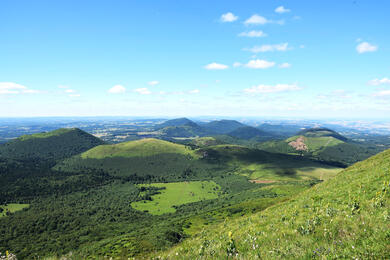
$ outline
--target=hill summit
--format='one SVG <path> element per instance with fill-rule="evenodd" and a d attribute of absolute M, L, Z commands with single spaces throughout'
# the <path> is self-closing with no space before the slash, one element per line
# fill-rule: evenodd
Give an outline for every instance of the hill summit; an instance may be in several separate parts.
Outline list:
<path fill-rule="evenodd" d="M 314 158 L 318 160 L 325 161 L 339 165 L 351 165 L 351 164 L 365 159 L 372 155 L 372 152 L 365 147 L 351 141 L 337 132 L 327 128 L 309 128 L 301 131 L 296 135 L 281 141 L 274 141 L 264 142 L 257 147 L 270 152 L 279 153 L 296 154 Z"/>
<path fill-rule="evenodd" d="M 308 137 L 332 137 L 340 140 L 346 142 L 348 141 L 348 139 L 337 132 L 331 129 L 318 127 L 319 128 L 312 128 L 303 130 L 297 133 L 297 135 L 301 136 L 300 135 Z"/>
<path fill-rule="evenodd" d="M 29 135 L 25 135 L 10 141 L 4 144 L 0 145 L 0 157 L 21 160 L 33 159 L 48 160 L 57 160 L 66 158 L 85 151 L 104 143 L 103 141 L 86 132 L 76 128 L 62 128 L 53 131 Z"/>
<path fill-rule="evenodd" d="M 178 119 L 174 119 L 168 120 L 162 123 L 157 125 L 156 128 L 157 129 L 162 129 L 166 127 L 173 127 L 188 126 L 196 126 L 197 124 L 193 122 L 193 121 L 186 118 L 176 118 Z"/>

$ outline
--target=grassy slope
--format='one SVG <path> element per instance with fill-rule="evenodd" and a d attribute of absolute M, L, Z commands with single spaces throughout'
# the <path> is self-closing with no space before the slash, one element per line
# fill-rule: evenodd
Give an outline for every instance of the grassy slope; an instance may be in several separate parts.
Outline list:
<path fill-rule="evenodd" d="M 337 174 L 342 169 L 335 167 L 326 165 L 311 161 L 302 157 L 268 153 L 263 151 L 243 147 L 234 145 L 219 145 L 206 148 L 202 150 L 206 151 L 217 158 L 217 160 L 226 161 L 226 163 L 235 169 L 235 173 L 248 177 L 250 179 L 295 181 L 296 180 L 301 180 L 320 179 L 324 180 Z"/>
<path fill-rule="evenodd" d="M 318 132 L 313 133 L 309 132 L 304 135 L 299 135 L 291 137 L 283 141 L 272 141 L 261 143 L 258 148 L 269 152 L 291 154 L 302 154 L 306 156 L 315 158 L 320 160 L 332 162 L 340 162 L 347 165 L 350 165 L 354 163 L 365 159 L 373 155 L 373 153 L 355 143 L 347 142 L 341 139 L 336 138 L 338 133 Z M 309 150 L 306 151 L 298 151 L 288 144 L 303 136 L 304 138 L 304 142 Z M 341 136 L 340 138 L 345 138 Z"/>
<path fill-rule="evenodd" d="M 86 168 L 103 169 L 115 175 L 128 176 L 135 174 L 139 176 L 153 175 L 166 178 L 160 181 L 175 181 L 180 175 L 205 176 L 210 174 L 215 175 L 215 168 L 228 170 L 251 179 L 290 180 L 325 179 L 341 170 L 335 167 L 325 165 L 300 157 L 274 154 L 254 149 L 251 149 L 236 145 L 220 145 L 210 146 L 196 150 L 191 150 L 186 146 L 156 139 L 144 139 L 142 140 L 134 141 L 112 145 L 104 145 L 96 147 L 84 153 L 65 160 L 54 168 L 66 171 L 82 171 Z M 209 155 L 202 160 L 205 152 Z"/>
<path fill-rule="evenodd" d="M 112 145 L 102 145 L 94 148 L 82 154 L 80 158 L 87 159 L 100 159 L 110 157 L 145 157 L 159 154 L 164 153 L 171 153 L 187 155 L 193 155 L 192 151 L 186 148 L 185 146 L 161 140 L 149 138 L 135 141 L 126 142 Z"/>
<path fill-rule="evenodd" d="M 284 258 L 295 258 L 306 259 L 315 257 L 328 258 L 357 258 L 361 259 L 374 258 L 388 259 L 390 255 L 390 188 L 389 184 L 390 176 L 390 151 L 386 151 L 367 160 L 353 165 L 335 177 L 304 192 L 290 201 L 271 207 L 260 213 L 243 217 L 227 223 L 208 228 L 194 238 L 186 241 L 171 250 L 157 254 L 165 257 L 194 259 L 202 257 L 224 258 L 231 253 L 247 259 L 263 258 L 267 259 Z"/>
<path fill-rule="evenodd" d="M 139 186 L 165 187 L 165 190 L 160 190 L 160 194 L 152 195 L 153 201 L 140 201 L 131 203 L 132 207 L 138 210 L 143 211 L 147 210 L 151 214 L 155 215 L 159 215 L 167 213 L 172 213 L 177 210 L 173 206 L 178 206 L 183 204 L 195 202 L 210 199 L 214 199 L 218 197 L 218 191 L 221 188 L 215 182 L 211 181 L 196 181 L 192 182 L 161 183 L 147 184 L 141 185 Z"/>
<path fill-rule="evenodd" d="M 11 213 L 15 213 L 13 212 L 19 211 L 25 208 L 29 207 L 29 204 L 9 204 L 5 205 L 0 205 L 0 208 L 4 210 L 1 212 L 0 213 L 0 218 L 6 216 L 6 212 L 9 211 Z"/>
<path fill-rule="evenodd" d="M 161 140 L 153 139 L 144 139 L 140 140 L 110 145 L 101 145 L 79 155 L 74 156 L 63 161 L 55 166 L 54 169 L 69 172 L 82 172 L 89 169 L 96 170 L 103 170 L 113 175 L 131 177 L 137 176 L 141 178 L 154 178 L 154 182 L 177 181 L 179 176 L 185 177 L 194 173 L 203 173 L 208 166 L 200 163 L 196 159 L 201 157 L 188 147 Z"/>
<path fill-rule="evenodd" d="M 222 141 L 220 141 L 213 137 L 202 137 L 194 139 L 191 143 L 199 147 L 204 147 L 211 146 L 215 145 L 222 144 Z"/>

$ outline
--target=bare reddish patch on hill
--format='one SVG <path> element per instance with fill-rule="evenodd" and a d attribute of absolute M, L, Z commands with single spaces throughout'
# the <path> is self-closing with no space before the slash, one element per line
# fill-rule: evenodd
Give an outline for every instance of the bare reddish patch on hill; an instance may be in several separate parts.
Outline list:
<path fill-rule="evenodd" d="M 277 181 L 269 180 L 250 180 L 250 182 L 255 183 L 273 183 Z"/>
<path fill-rule="evenodd" d="M 298 138 L 294 141 L 289 142 L 288 144 L 294 148 L 295 150 L 300 151 L 307 151 L 308 149 L 305 143 L 304 144 L 305 138 L 302 136 Z"/>

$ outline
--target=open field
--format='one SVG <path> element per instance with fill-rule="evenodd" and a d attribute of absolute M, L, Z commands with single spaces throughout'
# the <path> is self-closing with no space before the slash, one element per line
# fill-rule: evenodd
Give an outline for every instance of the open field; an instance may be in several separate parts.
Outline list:
<path fill-rule="evenodd" d="M 220 187 L 219 185 L 212 181 L 194 181 L 190 182 L 162 183 L 146 184 L 138 185 L 141 187 L 146 187 L 151 186 L 160 188 L 164 187 L 165 189 L 159 190 L 160 194 L 154 195 L 152 197 L 152 201 L 145 200 L 131 203 L 132 207 L 138 210 L 143 211 L 147 211 L 151 214 L 155 215 L 159 215 L 167 213 L 172 213 L 177 210 L 173 207 L 188 203 L 217 198 Z"/>
<path fill-rule="evenodd" d="M 5 205 L 0 205 L 0 217 L 5 217 L 8 210 L 10 213 L 15 213 L 13 212 L 19 211 L 25 208 L 29 207 L 29 204 L 9 204 Z"/>

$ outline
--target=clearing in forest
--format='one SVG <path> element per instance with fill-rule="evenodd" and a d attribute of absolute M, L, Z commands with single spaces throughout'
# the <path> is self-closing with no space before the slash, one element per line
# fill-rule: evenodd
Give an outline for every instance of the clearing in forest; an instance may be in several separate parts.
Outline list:
<path fill-rule="evenodd" d="M 156 215 L 161 215 L 167 213 L 172 213 L 176 211 L 175 206 L 205 200 L 217 198 L 220 190 L 221 189 L 219 185 L 212 181 L 193 181 L 189 182 L 160 183 L 148 184 L 140 184 L 139 187 L 157 187 L 159 188 L 164 187 L 165 189 L 159 190 L 159 194 L 153 195 L 151 200 L 143 200 L 131 203 L 131 206 L 136 209 L 142 211 L 147 211 L 151 214 Z"/>

